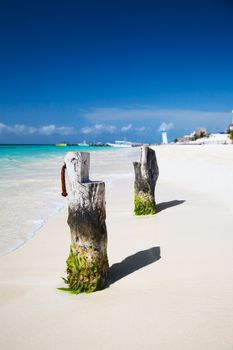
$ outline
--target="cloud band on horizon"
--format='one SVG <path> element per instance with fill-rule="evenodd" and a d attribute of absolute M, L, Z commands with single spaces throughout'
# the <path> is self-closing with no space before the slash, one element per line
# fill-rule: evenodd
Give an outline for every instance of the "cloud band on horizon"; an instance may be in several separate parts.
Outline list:
<path fill-rule="evenodd" d="M 123 121 L 127 123 L 128 121 L 128 128 L 134 121 L 134 123 L 143 121 L 143 124 L 154 127 L 158 132 L 159 126 L 164 122 L 170 131 L 171 128 L 192 130 L 198 127 L 205 127 L 211 131 L 211 129 L 224 129 L 231 120 L 231 112 L 207 111 L 183 109 L 165 109 L 154 106 L 134 106 L 136 107 L 124 108 L 115 108 L 117 107 L 109 108 L 110 107 L 102 108 L 92 108 L 81 113 L 82 117 L 83 118 L 91 123 L 101 123 L 107 120 L 110 122 L 118 123 Z M 127 129 L 122 126 L 122 131 Z M 146 126 L 142 125 L 141 128 Z"/>
<path fill-rule="evenodd" d="M 16 124 L 12 126 L 1 123 L 0 124 L 0 134 L 6 133 L 20 135 L 32 135 L 36 133 L 40 134 L 41 135 L 48 136 L 56 134 L 65 136 L 72 135 L 76 133 L 76 131 L 74 127 L 66 126 L 56 126 L 52 124 L 50 125 L 46 125 L 39 127 L 28 126 L 21 124 Z"/>

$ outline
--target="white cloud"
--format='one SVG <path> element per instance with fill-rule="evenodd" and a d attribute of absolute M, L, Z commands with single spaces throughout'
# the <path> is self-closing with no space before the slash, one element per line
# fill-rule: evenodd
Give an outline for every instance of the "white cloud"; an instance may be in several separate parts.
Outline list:
<path fill-rule="evenodd" d="M 55 125 L 46 125 L 48 126 L 43 126 L 39 129 L 39 133 L 43 135 L 49 136 L 49 135 L 53 134 L 56 128 Z"/>
<path fill-rule="evenodd" d="M 0 123 L 0 133 L 11 133 L 19 135 L 28 135 L 32 134 L 36 132 L 36 128 L 30 126 L 26 126 L 22 124 L 16 124 L 12 126 L 7 125 L 2 123 Z"/>
<path fill-rule="evenodd" d="M 40 127 L 35 128 L 37 127 L 28 126 L 21 124 L 16 124 L 12 126 L 1 123 L 0 124 L 0 133 L 4 133 L 20 135 L 31 135 L 37 133 L 41 134 L 42 135 L 49 136 L 53 134 L 66 135 L 70 135 L 76 133 L 76 132 L 75 128 L 71 127 L 62 126 L 58 127 L 54 125 L 48 125 Z"/>
<path fill-rule="evenodd" d="M 30 135 L 35 133 L 36 132 L 36 128 L 30 126 L 26 126 L 21 124 L 17 124 L 12 127 L 9 127 L 9 129 L 10 131 L 15 133 L 16 134 L 21 135 L 19 134 L 26 135 Z"/>
<path fill-rule="evenodd" d="M 57 128 L 54 124 L 50 125 L 42 126 L 42 127 L 38 129 L 38 132 L 43 135 L 49 136 L 53 134 L 66 135 L 64 136 L 75 134 L 76 132 L 75 128 L 71 127 L 64 126 L 58 127 Z"/>
<path fill-rule="evenodd" d="M 89 134 L 93 132 L 93 128 L 89 127 L 83 127 L 81 130 L 82 133 L 85 134 Z"/>
<path fill-rule="evenodd" d="M 2 134 L 7 128 L 7 126 L 5 124 L 1 123 L 0 124 L 0 134 Z"/>
<path fill-rule="evenodd" d="M 117 129 L 115 125 L 114 125 L 96 124 L 95 125 L 91 127 L 87 126 L 88 127 L 83 127 L 80 131 L 85 134 L 96 133 L 94 134 L 106 132 L 110 133 L 114 133 Z"/>
<path fill-rule="evenodd" d="M 121 131 L 126 132 L 132 129 L 132 124 L 128 124 L 127 126 L 123 126 L 121 129 Z"/>
<path fill-rule="evenodd" d="M 112 133 L 116 131 L 116 126 L 114 125 L 107 125 L 101 124 L 97 124 L 93 127 L 98 131 L 103 132 L 107 132 Z"/>
<path fill-rule="evenodd" d="M 160 132 L 164 130 L 168 131 L 172 129 L 174 126 L 174 124 L 172 122 L 168 123 L 163 122 L 158 129 L 159 133 Z"/>

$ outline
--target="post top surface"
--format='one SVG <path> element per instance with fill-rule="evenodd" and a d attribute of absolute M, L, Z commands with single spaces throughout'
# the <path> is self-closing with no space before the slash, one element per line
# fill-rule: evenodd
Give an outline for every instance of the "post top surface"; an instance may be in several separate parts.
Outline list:
<path fill-rule="evenodd" d="M 67 152 L 65 156 L 65 160 L 74 159 L 72 158 L 79 159 L 81 156 L 81 158 L 85 157 L 85 158 L 90 156 L 90 153 L 88 152 L 76 152 L 72 151 L 74 152 Z"/>

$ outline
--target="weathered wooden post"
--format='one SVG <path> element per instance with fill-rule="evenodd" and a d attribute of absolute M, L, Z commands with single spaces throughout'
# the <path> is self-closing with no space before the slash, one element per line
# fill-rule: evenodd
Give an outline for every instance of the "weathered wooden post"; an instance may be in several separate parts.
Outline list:
<path fill-rule="evenodd" d="M 157 179 L 159 174 L 159 170 L 156 157 L 155 151 L 147 146 L 143 146 L 141 149 L 141 157 L 140 162 L 133 162 L 135 174 L 135 179 L 134 188 L 135 192 L 134 205 L 134 211 L 135 215 L 141 215 L 156 214 L 156 206 L 154 192 Z"/>
<path fill-rule="evenodd" d="M 104 287 L 106 282 L 108 266 L 107 249 L 107 231 L 105 221 L 106 217 L 105 206 L 105 183 L 97 181 L 89 181 L 90 154 L 86 152 L 68 152 L 65 157 L 65 163 L 67 171 L 70 188 L 69 196 L 68 219 L 68 223 L 71 233 L 71 241 L 70 254 L 67 260 L 67 279 L 64 280 L 69 286 L 70 290 L 76 293 L 86 292 L 91 293 Z"/>

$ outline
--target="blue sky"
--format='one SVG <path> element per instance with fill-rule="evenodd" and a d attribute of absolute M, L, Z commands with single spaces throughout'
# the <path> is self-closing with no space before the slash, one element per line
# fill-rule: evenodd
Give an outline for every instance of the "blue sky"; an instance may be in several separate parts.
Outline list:
<path fill-rule="evenodd" d="M 0 143 L 51 143 L 63 141 L 111 141 L 124 138 L 134 141 L 159 142 L 161 126 L 166 126 L 170 141 L 178 136 L 192 132 L 196 127 L 205 127 L 211 132 L 225 130 L 231 120 L 233 105 L 233 0 L 210 1 L 142 0 L 129 1 L 125 0 L 100 1 L 24 1 L 8 0 L 0 4 Z"/>

